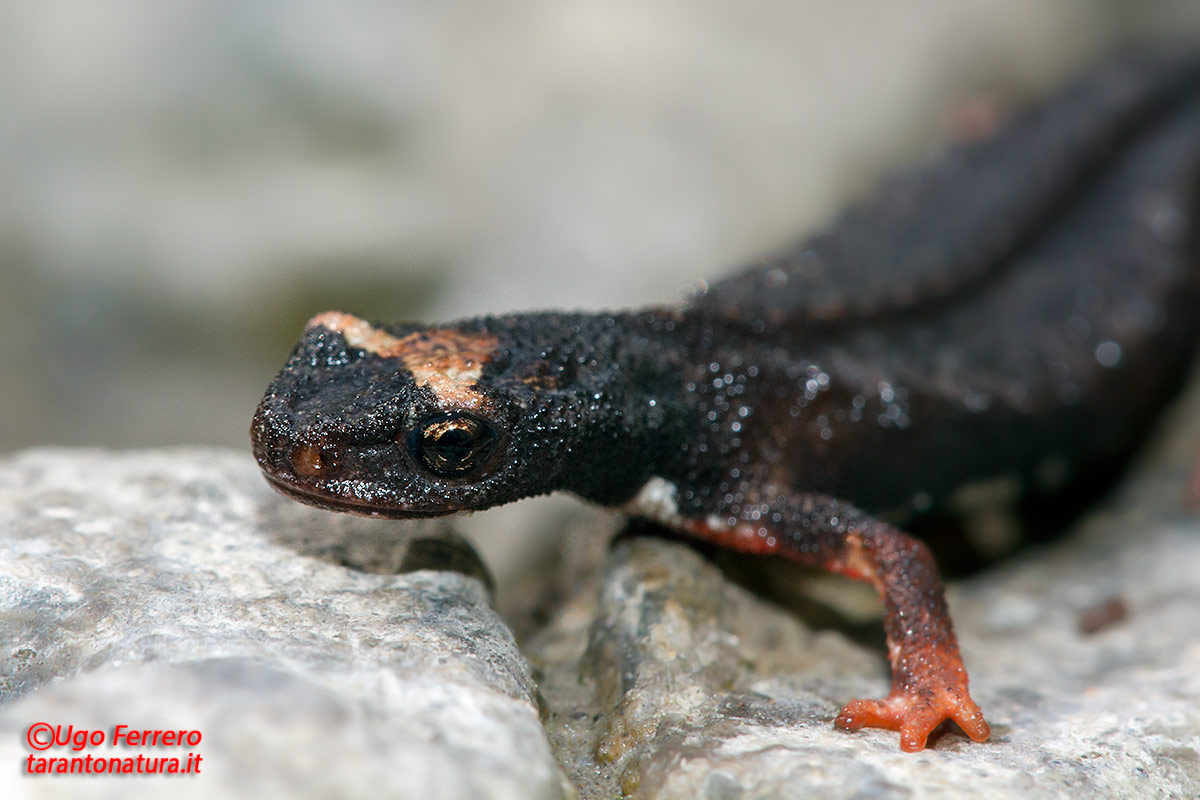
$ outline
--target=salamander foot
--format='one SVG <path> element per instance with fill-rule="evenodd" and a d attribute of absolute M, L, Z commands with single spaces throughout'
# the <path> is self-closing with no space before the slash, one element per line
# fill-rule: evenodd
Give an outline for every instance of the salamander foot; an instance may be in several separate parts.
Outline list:
<path fill-rule="evenodd" d="M 834 722 L 838 729 L 850 731 L 866 727 L 873 727 L 899 731 L 901 735 L 900 747 L 903 751 L 914 752 L 924 749 L 929 735 L 945 720 L 953 720 L 973 741 L 982 742 L 989 738 L 990 728 L 977 704 L 971 699 L 964 684 L 961 688 L 946 686 L 935 689 L 926 686 L 908 690 L 893 690 L 887 699 L 879 700 L 852 700 L 843 709 Z"/>

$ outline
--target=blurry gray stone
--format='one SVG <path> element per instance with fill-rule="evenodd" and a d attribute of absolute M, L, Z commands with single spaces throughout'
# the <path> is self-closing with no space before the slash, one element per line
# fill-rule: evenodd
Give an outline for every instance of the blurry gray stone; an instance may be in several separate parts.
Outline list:
<path fill-rule="evenodd" d="M 0 797 L 134 796 L 263 797 L 560 798 L 568 795 L 538 719 L 536 690 L 525 662 L 478 581 L 452 572 L 371 574 L 338 564 L 383 569 L 398 537 L 397 525 L 319 513 L 271 494 L 246 455 L 200 449 L 117 453 L 31 450 L 0 463 L 0 708 Z M 58 747 L 39 754 L 24 743 L 26 729 L 39 722 L 110 731 L 114 727 L 199 729 L 204 739 L 194 750 L 203 755 L 202 775 L 185 778 L 28 777 L 17 773 L 29 756 L 77 756 Z M 175 751 L 100 747 L 93 756 L 176 755 Z M 444 536 L 425 528 L 424 541 Z"/>

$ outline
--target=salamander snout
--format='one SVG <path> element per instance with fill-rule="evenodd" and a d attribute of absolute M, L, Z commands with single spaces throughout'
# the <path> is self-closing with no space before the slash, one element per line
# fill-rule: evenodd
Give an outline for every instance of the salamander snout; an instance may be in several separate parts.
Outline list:
<path fill-rule="evenodd" d="M 255 415 L 250 431 L 254 456 L 262 469 L 274 480 L 308 481 L 318 479 L 332 479 L 337 477 L 344 463 L 344 457 L 339 448 L 331 443 L 310 441 L 298 437 L 292 427 L 272 413 L 271 407 L 264 403 Z"/>

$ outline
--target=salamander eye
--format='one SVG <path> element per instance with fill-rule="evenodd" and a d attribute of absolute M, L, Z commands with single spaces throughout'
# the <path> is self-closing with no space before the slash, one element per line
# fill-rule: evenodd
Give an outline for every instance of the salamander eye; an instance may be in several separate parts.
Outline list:
<path fill-rule="evenodd" d="M 481 419 L 463 414 L 452 413 L 436 415 L 427 419 L 408 436 L 408 445 L 413 454 L 434 474 L 444 477 L 462 477 L 476 470 L 485 463 L 494 450 L 498 437 L 494 427 Z"/>

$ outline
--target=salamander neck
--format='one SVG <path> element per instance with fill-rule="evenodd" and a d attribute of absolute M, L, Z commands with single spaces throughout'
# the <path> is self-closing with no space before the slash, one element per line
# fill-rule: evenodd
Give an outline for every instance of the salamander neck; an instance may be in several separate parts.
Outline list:
<path fill-rule="evenodd" d="M 526 314 L 487 319 L 482 325 L 501 341 L 497 357 L 485 369 L 480 382 L 485 391 L 493 392 L 513 414 L 513 435 L 528 444 L 530 464 L 552 465 L 542 478 L 547 490 L 561 488 L 607 506 L 624 502 L 684 446 L 690 427 L 686 398 L 682 396 L 681 379 L 686 348 L 681 342 L 678 313 L 667 309 L 607 314 Z"/>

